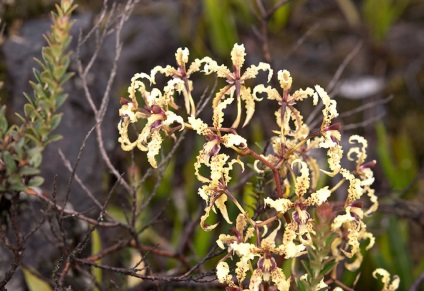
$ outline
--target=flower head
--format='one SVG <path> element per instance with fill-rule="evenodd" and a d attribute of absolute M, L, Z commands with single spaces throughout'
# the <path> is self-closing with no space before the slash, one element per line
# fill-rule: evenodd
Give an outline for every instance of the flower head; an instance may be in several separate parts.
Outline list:
<path fill-rule="evenodd" d="M 246 69 L 246 71 L 242 74 L 242 67 L 245 61 L 245 49 L 243 44 L 239 45 L 235 44 L 231 52 L 231 57 L 233 64 L 233 72 L 224 65 L 219 66 L 215 61 L 206 62 L 205 71 L 207 74 L 216 73 L 218 77 L 225 78 L 228 84 L 217 93 L 213 101 L 213 106 L 214 110 L 219 110 L 217 108 L 220 102 L 228 95 L 231 100 L 230 104 L 234 99 L 234 94 L 237 101 L 237 116 L 231 128 L 236 128 L 239 126 L 241 118 L 241 101 L 245 101 L 246 111 L 246 118 L 243 127 L 248 124 L 254 113 L 255 109 L 255 101 L 259 101 L 261 99 L 256 99 L 252 94 L 250 89 L 244 85 L 246 80 L 255 78 L 260 70 L 267 71 L 269 72 L 268 81 L 269 82 L 272 76 L 273 71 L 270 67 L 270 65 L 262 62 L 257 65 L 253 65 Z"/>
<path fill-rule="evenodd" d="M 168 109 L 173 106 L 173 100 L 164 94 L 159 90 L 155 88 L 148 92 L 144 84 L 140 79 L 145 78 L 150 79 L 146 74 L 137 74 L 132 78 L 132 82 L 128 90 L 131 101 L 124 99 L 123 104 L 119 112 L 121 119 L 118 125 L 119 134 L 120 136 L 118 140 L 121 144 L 123 150 L 129 151 L 136 147 L 143 151 L 147 151 L 148 160 L 152 167 L 157 168 L 157 163 L 154 157 L 159 153 L 163 139 L 160 132 L 170 135 L 174 132 L 170 125 L 178 122 L 183 130 L 184 126 L 184 119 Z M 138 122 L 140 120 L 145 120 L 145 125 L 134 141 L 131 141 L 128 134 L 128 128 L 130 124 Z M 146 106 L 141 109 L 138 106 L 138 102 L 136 97 L 136 93 L 140 93 Z"/>

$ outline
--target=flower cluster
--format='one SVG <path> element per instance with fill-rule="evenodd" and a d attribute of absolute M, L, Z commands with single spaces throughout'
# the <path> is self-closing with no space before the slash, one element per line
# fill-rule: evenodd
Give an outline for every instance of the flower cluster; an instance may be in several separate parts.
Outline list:
<path fill-rule="evenodd" d="M 324 276 L 342 262 L 348 270 L 356 270 L 363 260 L 359 245 L 365 241 L 369 250 L 374 243 L 374 236 L 367 231 L 363 218 L 377 211 L 378 201 L 371 186 L 374 180 L 372 169 L 376 161 L 367 161 L 367 141 L 362 137 L 355 135 L 348 139 L 353 146 L 347 151 L 347 158 L 353 165 L 351 170 L 342 165 L 343 151 L 341 141 L 340 124 L 334 121 L 338 114 L 335 101 L 320 87 L 292 90 L 293 79 L 287 70 L 278 71 L 277 76 L 279 88 L 269 85 L 274 73 L 269 64 L 261 63 L 243 69 L 246 54 L 244 46 L 236 44 L 231 52 L 232 70 L 208 57 L 197 59 L 187 68 L 189 54 L 188 49 L 179 49 L 176 54 L 177 67 L 156 67 L 148 74 L 143 73 L 134 75 L 128 90 L 130 100 L 123 98 L 120 112 L 121 120 L 118 126 L 122 149 L 129 151 L 136 147 L 147 152 L 148 160 L 153 167 L 157 167 L 156 157 L 160 152 L 163 138 L 182 130 L 191 130 L 204 138 L 205 142 L 194 165 L 195 175 L 203 185 L 197 191 L 205 203 L 204 214 L 201 219 L 201 227 L 207 231 L 214 229 L 219 223 L 208 225 L 206 221 L 211 211 L 217 209 L 228 224 L 233 224 L 226 205 L 230 200 L 240 210 L 231 234 L 220 234 L 217 243 L 219 247 L 227 250 L 228 254 L 217 265 L 216 272 L 218 281 L 236 290 L 259 290 L 263 284 L 274 285 L 279 290 L 289 290 L 291 283 L 307 284 L 314 290 L 325 288 Z M 297 259 L 317 250 L 316 241 L 318 228 L 314 215 L 320 205 L 336 203 L 333 197 L 335 191 L 345 192 L 341 210 L 336 212 L 331 210 L 328 231 L 331 235 L 329 253 L 323 254 L 333 266 L 327 273 L 315 277 L 307 272 L 297 278 L 285 275 L 281 267 L 282 262 L 287 259 Z M 260 198 L 265 208 L 262 215 L 254 220 L 231 192 L 229 187 L 235 164 L 239 164 L 244 171 L 243 156 L 251 156 L 256 160 L 252 168 L 259 174 L 272 173 L 274 191 Z M 275 118 L 276 125 L 275 134 L 271 139 L 272 151 L 267 155 L 257 153 L 250 148 L 246 139 L 238 134 L 236 130 L 244 113 L 243 127 L 249 124 L 255 112 L 255 103 L 265 98 L 276 103 Z M 207 75 L 214 74 L 219 78 L 225 78 L 227 84 L 217 91 L 212 103 L 213 117 L 210 125 L 198 116 L 191 77 L 195 73 Z M 316 106 L 322 106 L 322 121 L 319 129 L 311 129 L 304 121 L 298 104 L 309 100 Z M 235 120 L 230 128 L 223 126 L 225 114 L 235 100 L 237 104 Z M 268 72 L 267 83 L 249 87 L 244 81 L 257 78 L 260 71 Z M 317 189 L 320 173 L 338 180 L 332 188 L 325 186 Z M 158 72 L 169 78 L 162 90 L 154 87 Z M 134 140 L 130 140 L 128 132 L 130 123 L 136 127 L 142 125 Z M 363 196 L 368 196 L 370 206 L 367 210 L 363 209 Z M 178 103 L 184 103 L 186 113 L 179 113 Z M 223 153 L 221 146 L 233 151 L 234 155 Z M 319 163 L 319 157 L 326 157 L 327 164 Z M 234 267 L 230 267 L 229 259 L 236 261 Z M 143 103 L 145 107 L 139 107 L 139 102 Z M 242 102 L 246 106 L 243 114 Z"/>

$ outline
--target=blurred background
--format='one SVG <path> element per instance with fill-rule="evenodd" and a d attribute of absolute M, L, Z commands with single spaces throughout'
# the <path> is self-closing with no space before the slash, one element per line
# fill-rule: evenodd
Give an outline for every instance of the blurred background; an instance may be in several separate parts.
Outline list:
<path fill-rule="evenodd" d="M 345 272 L 343 282 L 350 287 L 360 275 L 355 290 L 375 290 L 379 286 L 370 274 L 377 266 L 401 277 L 400 290 L 423 290 L 424 270 L 424 2 L 420 0 L 312 0 L 288 1 L 267 18 L 262 14 L 281 2 L 277 0 L 168 0 L 140 1 L 124 28 L 122 37 L 124 45 L 112 94 L 113 98 L 105 123 L 105 144 L 114 164 L 122 170 L 140 175 L 147 170 L 143 155 L 135 152 L 139 164 L 131 165 L 127 154 L 120 149 L 117 139 L 119 97 L 124 97 L 131 78 L 136 72 L 147 72 L 157 65 L 174 64 L 176 48 L 189 47 L 191 59 L 208 55 L 230 66 L 229 53 L 235 43 L 244 43 L 247 55 L 246 65 L 256 64 L 260 61 L 270 62 L 275 70 L 286 69 L 292 73 L 294 89 L 318 84 L 328 89 L 331 96 L 337 100 L 344 135 L 361 134 L 369 141 L 368 160 L 377 159 L 375 188 L 380 200 L 380 211 L 367 221 L 369 230 L 377 237 L 376 246 L 366 253 L 364 265 L 357 273 Z M 31 92 L 28 82 L 32 77 L 33 58 L 40 56 L 40 50 L 44 43 L 42 36 L 49 28 L 49 12 L 56 2 L 49 0 L 0 0 L 0 80 L 5 83 L 0 92 L 0 104 L 8 104 L 10 119 L 14 118 L 13 111 L 20 111 L 24 102 L 23 91 Z M 144 241 L 175 248 L 179 235 L 191 221 L 198 219 L 200 202 L 191 162 L 195 157 L 203 142 L 192 137 L 187 138 L 177 157 L 168 168 L 146 217 L 154 215 L 163 201 L 170 203 L 159 225 L 145 234 Z M 75 159 L 83 139 L 94 123 L 93 116 L 81 93 L 81 86 L 75 81 L 68 89 L 70 97 L 62 109 L 66 117 L 58 130 L 65 138 L 46 151 L 47 162 L 44 168 L 47 188 L 51 187 L 53 177 L 58 174 L 59 187 L 65 188 L 69 174 L 58 157 L 57 149 L 61 148 L 70 161 Z M 99 198 L 114 182 L 101 163 L 94 139 L 88 139 L 78 174 Z M 270 138 L 275 128 L 273 110 L 265 114 L 268 105 L 259 104 L 252 126 L 243 131 L 254 143 Z M 113 63 L 114 45 L 107 40 L 90 79 L 94 97 L 100 98 L 105 86 L 107 73 Z M 89 31 L 102 7 L 103 1 L 81 1 L 75 14 L 74 41 L 78 38 L 79 31 Z M 192 229 L 192 260 L 196 261 L 207 253 L 214 243 L 215 232 L 206 233 L 197 227 Z M 84 209 L 86 199 L 75 185 L 70 199 L 75 209 Z M 91 52 L 95 44 L 94 40 L 79 53 L 82 59 Z M 172 269 L 172 262 L 159 262 L 152 266 L 161 269 Z M 142 191 L 149 191 L 155 183 L 147 181 Z M 196 94 L 201 95 L 205 87 L 213 85 L 205 83 Z M 120 205 L 116 201 L 115 210 L 118 217 Z M 174 192 L 170 199 L 168 190 L 172 188 Z M 213 261 L 204 268 L 212 268 Z M 246 189 L 240 189 L 241 196 Z"/>

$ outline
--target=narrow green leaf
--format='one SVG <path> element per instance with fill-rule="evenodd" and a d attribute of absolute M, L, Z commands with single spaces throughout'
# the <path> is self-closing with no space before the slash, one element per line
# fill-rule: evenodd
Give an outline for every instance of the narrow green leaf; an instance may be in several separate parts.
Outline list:
<path fill-rule="evenodd" d="M 203 1 L 204 7 L 204 13 L 211 39 L 212 39 L 211 44 L 213 47 L 214 51 L 220 55 L 227 55 L 231 50 L 233 46 L 237 41 L 237 33 L 236 28 L 234 22 L 233 15 L 229 1 L 224 1 L 206 0 Z"/>
<path fill-rule="evenodd" d="M 62 118 L 62 114 L 55 114 L 52 118 L 50 123 L 51 129 L 52 131 L 57 128 L 57 127 L 60 123 Z"/>
<path fill-rule="evenodd" d="M 6 107 L 4 106 L 3 105 L 0 111 L 0 132 L 3 134 L 5 134 L 8 128 L 8 123 L 5 115 Z M 0 136 L 4 136 L 2 135 L 0 135 Z"/>
<path fill-rule="evenodd" d="M 102 246 L 100 234 L 96 228 L 91 234 L 91 254 L 94 255 L 98 253 L 102 250 Z M 102 269 L 98 268 L 94 268 L 93 270 L 93 274 L 96 281 L 97 282 L 101 283 L 102 281 Z M 100 263 L 101 260 L 98 260 L 95 262 Z"/>
<path fill-rule="evenodd" d="M 19 113 L 15 113 L 15 117 L 16 116 L 23 122 L 25 122 L 26 121 L 24 117 L 20 114 Z"/>
<path fill-rule="evenodd" d="M 308 260 L 301 260 L 302 265 L 305 269 L 305 270 L 308 274 L 309 276 L 313 276 L 313 271 L 310 266 L 310 261 Z"/>
<path fill-rule="evenodd" d="M 31 272 L 26 268 L 21 266 L 21 270 L 22 270 L 24 275 L 25 281 L 29 290 L 32 291 L 48 291 L 53 290 L 51 286 L 41 279 L 33 274 L 38 272 L 35 270 L 31 270 Z"/>
<path fill-rule="evenodd" d="M 306 285 L 304 281 L 300 280 L 298 280 L 297 283 L 297 285 L 301 291 L 309 291 L 309 290 Z"/>
<path fill-rule="evenodd" d="M 64 102 L 67 98 L 67 94 L 61 93 L 63 94 L 59 94 L 56 98 L 56 105 L 55 103 L 56 109 L 60 107 Z"/>
<path fill-rule="evenodd" d="M 321 275 L 325 275 L 327 274 L 336 266 L 337 262 L 333 261 L 328 263 L 324 266 L 324 267 L 320 272 Z"/>
<path fill-rule="evenodd" d="M 58 134 L 53 135 L 49 136 L 47 140 L 44 142 L 47 144 L 60 140 L 64 137 L 63 136 Z"/>

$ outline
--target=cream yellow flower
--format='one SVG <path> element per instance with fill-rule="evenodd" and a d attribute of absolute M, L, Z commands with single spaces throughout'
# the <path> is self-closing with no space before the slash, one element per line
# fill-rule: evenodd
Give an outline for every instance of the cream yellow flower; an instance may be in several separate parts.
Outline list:
<path fill-rule="evenodd" d="M 225 78 L 229 84 L 220 90 L 216 95 L 213 101 L 213 106 L 214 110 L 217 110 L 218 104 L 228 95 L 231 100 L 234 100 L 234 94 L 237 101 L 237 116 L 231 128 L 236 128 L 239 126 L 241 118 L 241 102 L 244 101 L 246 108 L 246 116 L 243 127 L 248 124 L 254 113 L 255 109 L 255 101 L 261 100 L 254 97 L 251 92 L 251 89 L 245 86 L 245 80 L 256 78 L 259 70 L 268 71 L 268 82 L 270 81 L 273 71 L 268 64 L 261 62 L 257 65 L 253 65 L 247 68 L 243 74 L 241 70 L 245 60 L 245 49 L 243 44 L 239 45 L 235 44 L 231 53 L 233 65 L 233 71 L 231 71 L 224 65 L 219 66 L 215 61 L 211 61 L 206 64 L 204 70 L 206 74 L 215 73 L 221 78 Z"/>
<path fill-rule="evenodd" d="M 313 96 L 314 92 L 311 88 L 297 90 L 292 94 L 289 93 L 292 85 L 292 78 L 287 70 L 280 71 L 278 73 L 278 79 L 283 92 L 280 94 L 277 89 L 262 84 L 258 85 L 254 88 L 253 95 L 255 99 L 258 99 L 257 94 L 266 93 L 268 97 L 268 100 L 274 100 L 278 102 L 279 108 L 275 113 L 276 121 L 280 128 L 281 135 L 290 135 L 292 136 L 303 127 L 303 118 L 299 111 L 294 106 L 296 102 L 301 101 L 311 96 Z M 288 123 L 292 120 L 296 128 L 291 128 L 290 123 Z"/>
<path fill-rule="evenodd" d="M 375 243 L 375 239 L 372 234 L 366 231 L 366 225 L 362 220 L 363 216 L 363 212 L 359 207 L 349 206 L 346 209 L 346 214 L 337 216 L 334 220 L 331 226 L 332 230 L 340 235 L 340 239 L 337 239 L 333 244 L 332 249 L 337 252 L 335 256 L 340 259 L 340 254 L 338 253 L 338 249 L 348 258 L 353 258 L 355 255 L 354 261 L 350 263 L 345 263 L 345 267 L 349 270 L 353 271 L 359 268 L 363 258 L 359 248 L 361 240 L 369 239 L 369 242 L 366 248 L 366 250 L 370 249 Z M 340 248 L 344 234 L 343 231 L 347 231 L 346 244 L 343 248 Z"/>
<path fill-rule="evenodd" d="M 347 155 L 348 159 L 352 161 L 356 161 L 356 172 L 359 176 L 360 182 L 363 188 L 363 192 L 367 195 L 372 203 L 373 203 L 366 213 L 367 216 L 374 212 L 378 209 L 378 199 L 374 191 L 371 187 L 375 179 L 371 168 L 375 166 L 376 162 L 375 160 L 365 163 L 367 157 L 366 150 L 368 144 L 366 139 L 358 135 L 354 135 L 349 138 L 349 142 L 353 145 L 356 141 L 360 146 L 356 147 L 351 147 Z"/>
<path fill-rule="evenodd" d="M 209 183 L 201 187 L 198 192 L 201 197 L 206 201 L 207 205 L 205 209 L 205 213 L 201 218 L 201 225 L 204 230 L 211 230 L 217 226 L 217 224 L 211 225 L 210 226 L 206 225 L 206 220 L 209 216 L 210 210 L 215 211 L 215 206 L 219 209 L 224 219 L 230 224 L 232 223 L 229 218 L 225 203 L 227 200 L 227 196 L 225 193 L 228 183 L 231 179 L 229 172 L 233 169 L 233 164 L 237 163 L 243 166 L 243 164 L 240 160 L 234 159 L 227 163 L 229 156 L 225 154 L 217 154 L 208 159 L 203 159 L 203 157 L 199 155 L 195 166 L 195 174 L 202 183 Z M 198 172 L 202 163 L 210 167 L 210 177 L 208 178 L 203 176 Z"/>
<path fill-rule="evenodd" d="M 187 65 L 189 56 L 189 51 L 186 47 L 185 49 L 179 48 L 176 53 L 176 61 L 178 66 L 175 68 L 169 65 L 164 68 L 160 66 L 157 66 L 151 70 L 150 79 L 155 84 L 155 77 L 158 72 L 172 78 L 168 83 L 170 89 L 169 94 L 173 94 L 175 89 L 176 90 L 183 93 L 184 98 L 185 108 L 188 114 L 194 116 L 196 112 L 195 104 L 191 94 L 193 90 L 193 85 L 191 80 L 189 79 L 192 74 L 199 71 L 202 64 L 203 63 L 212 61 L 208 57 L 201 59 L 195 59 L 187 69 Z"/>
<path fill-rule="evenodd" d="M 121 100 L 123 104 L 119 112 L 121 119 L 118 125 L 119 136 L 118 140 L 123 150 L 129 151 L 136 147 L 142 151 L 146 151 L 149 163 L 155 168 L 157 167 L 155 156 L 159 153 L 163 139 L 160 133 L 161 131 L 166 135 L 172 135 L 174 130 L 171 127 L 172 124 L 177 123 L 181 125 L 181 131 L 184 127 L 184 119 L 168 109 L 174 106 L 172 98 L 163 94 L 159 89 L 154 88 L 149 92 L 146 88 L 145 84 L 140 80 L 144 78 L 150 80 L 149 76 L 145 74 L 136 74 L 133 78 L 128 90 L 131 101 L 125 99 Z M 136 123 L 140 120 L 145 120 L 145 125 L 134 141 L 131 141 L 128 134 L 128 128 L 131 123 Z M 136 96 L 139 92 L 145 104 L 145 108 L 139 108 L 138 102 Z"/>

